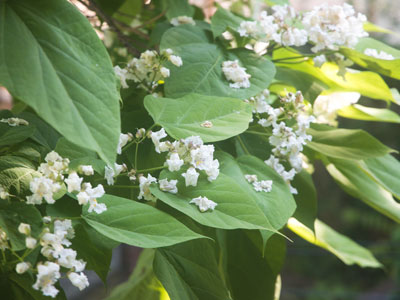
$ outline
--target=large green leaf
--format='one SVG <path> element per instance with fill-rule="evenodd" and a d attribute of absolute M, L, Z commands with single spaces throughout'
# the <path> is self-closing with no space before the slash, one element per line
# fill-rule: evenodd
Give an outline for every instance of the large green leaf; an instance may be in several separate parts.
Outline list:
<path fill-rule="evenodd" d="M 218 265 L 213 242 L 206 240 L 197 240 L 166 248 L 157 249 L 154 262 L 154 272 L 167 291 L 171 299 L 178 300 L 227 300 L 232 299 L 229 294 L 228 290 L 219 272 Z"/>
<path fill-rule="evenodd" d="M 395 196 L 400 199 L 400 163 L 397 159 L 392 156 L 388 154 L 384 156 L 375 158 L 370 158 L 365 160 L 361 164 L 364 170 L 371 176 L 381 185 Z"/>
<path fill-rule="evenodd" d="M 84 212 L 83 217 L 86 222 L 104 236 L 119 242 L 144 248 L 154 248 L 172 245 L 186 241 L 203 237 L 193 232 L 175 219 L 167 214 L 151 206 L 134 201 L 110 195 L 106 195 L 101 198 L 100 202 L 107 204 L 107 211 L 100 214 Z"/>
<path fill-rule="evenodd" d="M 224 174 L 220 174 L 216 181 L 210 182 L 202 174 L 199 178 L 197 186 L 194 188 L 190 186 L 186 187 L 182 176 L 176 172 L 172 173 L 164 170 L 161 174 L 161 178 L 176 179 L 180 181 L 177 183 L 178 193 L 174 194 L 163 192 L 156 186 L 151 187 L 152 193 L 162 201 L 172 207 L 189 216 L 196 221 L 201 224 L 212 227 L 226 229 L 235 229 L 239 228 L 250 229 L 262 229 L 272 231 L 276 231 L 262 211 L 257 205 L 254 198 L 241 187 L 231 178 Z M 197 206 L 189 203 L 192 198 L 204 196 L 218 204 L 214 211 L 200 212 Z"/>
<path fill-rule="evenodd" d="M 229 11 L 219 7 L 212 17 L 211 20 L 211 29 L 213 33 L 214 38 L 218 37 L 219 36 L 225 31 L 229 28 L 235 31 L 239 28 L 241 22 L 246 20 L 245 19 L 236 15 L 235 15 Z"/>
<path fill-rule="evenodd" d="M 28 160 L 24 158 L 16 156 L 0 156 L 0 185 L 10 192 L 9 193 L 21 196 L 25 194 L 29 193 L 30 182 L 36 175 L 36 177 L 40 175 L 36 170 L 35 165 Z"/>
<path fill-rule="evenodd" d="M 115 160 L 120 129 L 119 110 L 119 97 L 115 78 L 110 59 L 105 48 L 88 21 L 72 4 L 63 0 L 15 0 L 15 1 L 0 2 L 0 55 L 0 84 L 6 87 L 12 95 L 29 105 L 48 123 L 73 143 L 84 146 L 97 152 L 106 162 L 111 163 Z"/>
<path fill-rule="evenodd" d="M 354 49 L 347 48 L 343 48 L 339 51 L 356 63 L 361 66 L 367 69 L 375 71 L 386 76 L 392 77 L 400 80 L 400 51 L 372 38 L 362 38 L 358 43 Z M 366 55 L 364 52 L 367 49 L 374 49 L 378 51 L 378 52 L 383 51 L 387 53 L 392 55 L 395 59 L 391 60 L 386 60 L 380 59 Z"/>
<path fill-rule="evenodd" d="M 154 97 L 150 95 L 145 98 L 145 106 L 147 110 L 153 118 L 154 122 L 165 128 L 169 135 L 176 139 L 185 138 L 189 136 L 200 136 L 204 142 L 212 142 L 226 139 L 239 134 L 246 130 L 252 117 L 252 107 L 240 99 L 226 98 L 194 94 L 190 94 L 178 99 L 162 98 Z M 211 121 L 211 127 L 202 124 L 206 121 Z"/>
<path fill-rule="evenodd" d="M 253 156 L 247 155 L 243 155 L 236 160 L 231 156 L 225 153 L 219 152 L 217 156 L 220 162 L 220 167 L 221 173 L 233 179 L 235 184 L 245 191 L 245 194 L 249 195 L 256 203 L 273 227 L 277 230 L 281 229 L 285 225 L 287 221 L 293 214 L 296 208 L 296 204 L 287 184 L 283 180 L 273 169 L 268 166 L 261 160 Z M 254 188 L 244 177 L 246 174 L 257 175 L 258 180 L 273 180 L 272 190 L 269 192 L 256 192 Z"/>
<path fill-rule="evenodd" d="M 181 97 L 189 93 L 197 93 L 206 95 L 228 97 L 245 99 L 255 95 L 267 88 L 272 80 L 275 73 L 275 68 L 272 62 L 257 55 L 253 52 L 249 50 L 240 48 L 238 49 L 226 50 L 216 44 L 211 44 L 212 38 L 206 32 L 196 27 L 188 25 L 183 25 L 168 30 L 163 36 L 160 47 L 162 49 L 171 48 L 182 58 L 183 64 L 179 69 L 171 65 L 171 76 L 165 80 L 165 92 L 167 97 L 174 98 Z M 238 60 L 241 65 L 246 68 L 246 72 L 251 75 L 249 88 L 241 88 L 239 89 L 231 88 L 228 81 L 222 71 L 222 63 L 228 60 Z"/>
<path fill-rule="evenodd" d="M 12 249 L 16 251 L 21 250 L 26 248 L 25 243 L 25 235 L 21 234 L 18 230 L 18 226 L 22 223 L 26 223 L 30 224 L 32 232 L 32 236 L 36 237 L 40 234 L 42 226 L 42 219 L 39 211 L 35 206 L 20 202 L 12 202 L 8 203 L 5 201 L 0 201 L 0 227 L 6 232 L 11 244 Z"/>
<path fill-rule="evenodd" d="M 223 263 L 226 271 L 225 275 L 231 291 L 233 299 L 237 300 L 260 299 L 277 299 L 273 297 L 278 293 L 277 286 L 278 277 L 284 262 L 286 251 L 286 243 L 283 237 L 275 235 L 268 240 L 264 253 L 249 239 L 243 231 L 227 231 L 221 234 L 225 238 L 222 242 L 219 240 L 223 246 L 221 247 Z"/>
<path fill-rule="evenodd" d="M 315 234 L 306 226 L 294 218 L 291 218 L 288 223 L 288 228 L 304 239 L 313 244 L 327 250 L 339 258 L 343 262 L 348 265 L 356 264 L 362 267 L 380 268 L 382 265 L 373 255 L 369 250 L 361 246 L 349 238 L 339 233 L 321 221 L 316 219 L 315 224 Z"/>
<path fill-rule="evenodd" d="M 168 295 L 165 290 L 155 276 L 153 269 L 153 262 L 155 251 L 152 249 L 144 249 L 141 253 L 139 257 L 134 270 L 129 279 L 115 288 L 112 292 L 110 296 L 105 299 L 108 300 L 131 300 L 135 299 L 146 300 L 169 300 Z"/>
<path fill-rule="evenodd" d="M 394 151 L 381 143 L 375 138 L 368 133 L 362 130 L 339 129 L 335 129 L 329 126 L 314 124 L 307 132 L 312 135 L 312 141 L 307 143 L 306 147 L 310 148 L 327 156 L 335 158 L 360 160 L 366 158 L 382 156 Z"/>
<path fill-rule="evenodd" d="M 297 174 L 291 184 L 298 190 L 298 194 L 294 195 L 296 202 L 297 207 L 295 212 L 293 216 L 295 218 L 312 230 L 314 230 L 314 223 L 317 216 L 317 193 L 311 175 L 304 170 Z"/>
<path fill-rule="evenodd" d="M 343 117 L 360 120 L 372 121 L 387 122 L 396 123 L 400 123 L 400 116 L 392 110 L 388 109 L 384 109 L 368 107 L 357 104 L 350 106 L 348 106 L 339 110 L 338 113 L 341 117 Z"/>
<path fill-rule="evenodd" d="M 366 172 L 362 168 L 359 162 L 329 158 L 326 168 L 330 174 L 347 193 L 356 198 L 360 199 L 376 210 L 390 218 L 400 223 L 400 204 L 393 199 L 392 194 L 385 189 L 379 184 Z M 378 177 L 382 177 L 377 171 Z"/>
<path fill-rule="evenodd" d="M 183 16 L 187 16 L 192 17 L 194 13 L 194 9 L 195 8 L 190 5 L 189 6 L 188 0 L 162 0 L 161 2 L 163 10 L 167 11 L 166 12 L 166 15 L 169 20 L 176 17 Z"/>

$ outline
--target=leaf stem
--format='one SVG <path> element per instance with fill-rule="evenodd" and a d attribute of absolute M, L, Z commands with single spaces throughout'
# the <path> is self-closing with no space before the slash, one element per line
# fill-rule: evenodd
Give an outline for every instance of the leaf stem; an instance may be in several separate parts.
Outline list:
<path fill-rule="evenodd" d="M 242 147 L 244 152 L 248 155 L 250 155 L 250 153 L 246 147 L 241 137 L 240 136 L 239 134 L 237 137 L 237 138 Z"/>
<path fill-rule="evenodd" d="M 137 170 L 137 173 L 142 173 L 149 172 L 153 171 L 160 170 L 167 168 L 167 166 L 160 166 L 158 167 L 150 168 L 141 170 Z"/>

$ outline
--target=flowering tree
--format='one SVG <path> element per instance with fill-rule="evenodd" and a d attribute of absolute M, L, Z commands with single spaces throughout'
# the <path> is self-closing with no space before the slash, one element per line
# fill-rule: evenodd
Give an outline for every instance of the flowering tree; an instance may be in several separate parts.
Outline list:
<path fill-rule="evenodd" d="M 144 5 L 141 0 L 115 1 L 94 0 L 73 2 L 91 16 L 91 24 L 74 5 L 64 0 L 0 1 L 0 82 L 14 97 L 13 111 L 0 111 L 0 207 L 1 291 L 11 299 L 66 298 L 58 282 L 64 275 L 81 291 L 89 285 L 84 269 L 94 270 L 105 282 L 114 246 L 123 243 L 145 248 L 129 281 L 116 289 L 108 299 L 278 299 L 281 287 L 280 272 L 284 259 L 288 230 L 335 255 L 346 264 L 377 268 L 383 267 L 369 251 L 317 219 L 317 198 L 312 177 L 314 162 L 322 161 L 329 173 L 344 191 L 396 222 L 400 222 L 400 204 L 394 199 L 400 197 L 400 164 L 390 153 L 394 151 L 363 130 L 338 129 L 337 116 L 361 120 L 400 123 L 400 117 L 389 108 L 398 101 L 397 91 L 388 87 L 381 75 L 400 79 L 400 52 L 367 36 L 369 31 L 385 31 L 366 20 L 349 5 L 317 7 L 309 12 L 297 12 L 288 5 L 274 6 L 262 12 L 253 20 L 219 8 L 209 21 L 204 21 L 201 13 L 185 1 L 159 0 Z M 386 101 L 387 108 L 368 107 L 357 103 L 361 96 Z"/>

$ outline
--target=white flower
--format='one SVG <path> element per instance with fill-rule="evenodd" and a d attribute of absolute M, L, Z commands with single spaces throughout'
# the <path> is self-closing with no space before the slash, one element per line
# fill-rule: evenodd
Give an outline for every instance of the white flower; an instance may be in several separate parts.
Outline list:
<path fill-rule="evenodd" d="M 160 179 L 159 182 L 160 190 L 165 191 L 170 193 L 175 194 L 178 192 L 176 185 L 178 181 L 176 180 L 172 180 L 168 181 L 167 179 Z"/>
<path fill-rule="evenodd" d="M 156 198 L 152 195 L 150 190 L 149 188 L 151 184 L 152 183 L 156 183 L 157 181 L 157 179 L 148 174 L 147 178 L 143 176 L 140 176 L 139 179 L 139 184 L 140 192 L 138 196 L 138 199 L 142 199 L 143 198 L 146 200 L 155 200 Z"/>
<path fill-rule="evenodd" d="M 179 17 L 172 18 L 170 21 L 170 23 L 174 26 L 178 26 L 183 24 L 187 24 L 196 25 L 195 20 L 194 22 L 193 18 L 186 16 L 177 16 Z"/>
<path fill-rule="evenodd" d="M 89 196 L 90 197 L 89 201 L 90 205 L 88 209 L 89 213 L 93 211 L 94 211 L 98 214 L 100 214 L 108 209 L 104 203 L 98 203 L 97 198 L 101 198 L 105 193 L 104 188 L 100 183 L 96 188 L 85 190 L 85 191 Z"/>
<path fill-rule="evenodd" d="M 379 51 L 379 53 L 376 49 L 368 48 L 364 50 L 364 54 L 372 57 L 384 60 L 393 60 L 395 59 L 394 56 L 383 51 Z"/>
<path fill-rule="evenodd" d="M 27 203 L 30 204 L 41 204 L 42 202 L 43 197 L 47 203 L 52 204 L 56 201 L 53 198 L 53 194 L 59 191 L 61 187 L 59 183 L 53 182 L 52 180 L 45 177 L 35 177 L 30 183 L 30 189 L 33 194 L 34 195 L 28 196 L 27 197 Z"/>
<path fill-rule="evenodd" d="M 258 180 L 257 175 L 254 174 L 254 175 L 247 174 L 244 176 L 246 180 L 250 183 L 257 182 Z"/>
<path fill-rule="evenodd" d="M 157 153 L 161 153 L 159 146 L 160 146 L 160 140 L 163 138 L 167 137 L 167 135 L 164 129 L 165 128 L 160 128 L 162 129 L 156 132 L 151 132 L 151 138 L 155 146 L 155 149 Z"/>
<path fill-rule="evenodd" d="M 179 170 L 184 163 L 184 161 L 179 157 L 178 153 L 172 153 L 169 158 L 169 159 L 166 160 L 166 163 L 168 166 L 169 171 L 179 171 Z"/>
<path fill-rule="evenodd" d="M 69 269 L 73 267 L 74 263 L 76 260 L 76 255 L 77 255 L 76 251 L 72 250 L 73 249 L 64 248 L 59 252 L 57 261 L 60 266 L 64 267 Z"/>
<path fill-rule="evenodd" d="M 188 186 L 197 186 L 198 176 L 199 178 L 199 173 L 197 172 L 196 171 L 194 167 L 190 167 L 186 172 L 181 175 L 185 178 L 185 185 Z"/>
<path fill-rule="evenodd" d="M 200 211 L 203 212 L 205 212 L 210 209 L 210 210 L 214 210 L 217 205 L 218 204 L 211 200 L 210 200 L 206 197 L 205 197 L 199 196 L 201 197 L 194 198 L 188 203 L 194 204 L 198 206 Z"/>
<path fill-rule="evenodd" d="M 166 78 L 170 76 L 170 70 L 168 68 L 162 67 L 161 66 L 160 72 L 163 77 Z"/>
<path fill-rule="evenodd" d="M 326 56 L 322 54 L 322 55 L 315 56 L 313 59 L 313 60 L 315 67 L 321 67 L 326 61 Z"/>
<path fill-rule="evenodd" d="M 1 199 L 5 200 L 9 198 L 9 194 L 1 185 L 0 188 L 0 199 Z"/>
<path fill-rule="evenodd" d="M 5 123 L 6 123 L 10 126 L 14 127 L 16 126 L 25 125 L 25 126 L 29 125 L 29 122 L 23 119 L 17 118 L 8 118 L 6 119 L 4 118 L 0 120 L 0 122 Z"/>
<path fill-rule="evenodd" d="M 182 66 L 183 63 L 181 58 L 180 56 L 172 55 L 169 58 L 170 62 L 176 66 L 178 67 Z"/>
<path fill-rule="evenodd" d="M 340 109 L 355 103 L 359 100 L 360 94 L 356 92 L 335 92 L 328 95 L 319 95 L 314 102 L 313 108 L 313 112 L 316 117 L 317 123 L 322 123 L 337 126 L 336 116 L 337 118 L 337 111 Z"/>
<path fill-rule="evenodd" d="M 94 175 L 94 170 L 92 166 L 90 165 L 80 165 L 79 168 L 79 172 L 87 176 Z"/>
<path fill-rule="evenodd" d="M 43 223 L 47 224 L 51 223 L 51 217 L 49 216 L 45 216 L 42 218 L 43 222 Z"/>
<path fill-rule="evenodd" d="M 36 244 L 37 244 L 37 240 L 35 238 L 31 237 L 26 237 L 25 242 L 25 244 L 27 248 L 31 249 L 35 248 Z"/>
<path fill-rule="evenodd" d="M 216 180 L 219 174 L 219 161 L 216 159 L 211 162 L 211 163 L 206 169 L 205 167 L 205 171 L 208 176 L 207 178 L 209 182 Z"/>
<path fill-rule="evenodd" d="M 126 69 L 122 69 L 118 66 L 114 66 L 114 71 L 117 77 L 120 79 L 122 88 L 127 88 L 129 87 L 127 83 L 126 82 L 127 79 L 129 79 L 128 76 L 128 70 Z"/>
<path fill-rule="evenodd" d="M 113 168 L 109 166 L 105 166 L 105 179 L 107 180 L 107 184 L 109 185 L 113 185 L 114 183 L 114 177 L 119 175 L 122 172 L 127 170 L 127 168 L 125 164 L 118 165 L 120 164 L 115 163 Z"/>
<path fill-rule="evenodd" d="M 246 73 L 246 68 L 239 66 L 239 64 L 238 60 L 234 60 L 236 61 L 224 61 L 222 64 L 222 70 L 224 74 L 228 81 L 232 81 L 234 83 L 230 83 L 230 87 L 235 88 L 246 88 L 250 87 L 250 83 L 249 79 L 251 78 L 251 75 Z"/>
<path fill-rule="evenodd" d="M 262 191 L 266 192 L 270 192 L 272 188 L 273 181 L 271 180 L 264 180 L 260 181 L 257 181 L 253 182 L 253 186 L 256 191 L 258 192 Z"/>
<path fill-rule="evenodd" d="M 68 192 L 71 193 L 75 191 L 78 191 L 78 193 L 81 189 L 81 184 L 83 180 L 83 178 L 79 177 L 77 173 L 75 172 L 71 172 L 73 173 L 69 174 L 68 178 L 64 180 L 68 187 Z"/>
<path fill-rule="evenodd" d="M 25 223 L 20 223 L 20 225 L 18 227 L 18 231 L 22 234 L 26 235 L 30 235 L 31 229 L 30 225 Z"/>
<path fill-rule="evenodd" d="M 249 37 L 247 36 L 255 35 L 259 30 L 259 28 L 257 22 L 253 21 L 243 21 L 240 23 L 240 27 L 237 30 L 240 36 Z"/>
<path fill-rule="evenodd" d="M 78 290 L 82 290 L 89 286 L 89 282 L 85 274 L 81 272 L 80 274 L 73 272 L 72 272 L 68 274 L 68 277 L 72 284 L 77 287 L 80 289 Z"/>
<path fill-rule="evenodd" d="M 30 263 L 25 262 L 21 262 L 16 265 L 16 271 L 18 274 L 22 274 L 26 272 L 31 266 Z"/>
<path fill-rule="evenodd" d="M 133 139 L 133 135 L 130 133 L 125 134 L 121 133 L 119 139 L 119 143 L 117 149 L 117 154 L 121 154 L 122 153 L 122 149 L 127 143 Z"/>
<path fill-rule="evenodd" d="M 33 288 L 37 290 L 41 290 L 45 296 L 50 296 L 54 298 L 59 292 L 54 286 L 54 285 L 58 280 L 61 276 L 59 271 L 60 267 L 58 264 L 48 261 L 43 264 L 39 264 L 37 267 L 38 270 L 37 279 L 33 287 Z"/>
<path fill-rule="evenodd" d="M 61 238 L 61 243 L 67 246 L 71 246 L 71 242 L 67 239 L 72 239 L 74 236 L 74 229 L 73 229 L 71 220 L 67 219 L 63 220 L 56 220 L 54 223 L 54 234 Z"/>

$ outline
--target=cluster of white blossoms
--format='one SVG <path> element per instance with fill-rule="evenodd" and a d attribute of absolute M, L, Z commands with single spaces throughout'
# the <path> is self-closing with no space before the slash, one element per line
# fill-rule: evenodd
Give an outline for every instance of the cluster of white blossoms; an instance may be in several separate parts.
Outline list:
<path fill-rule="evenodd" d="M 23 119 L 19 118 L 11 117 L 13 118 L 4 118 L 0 120 L 1 123 L 6 123 L 10 126 L 14 127 L 16 126 L 25 125 L 25 126 L 29 125 L 29 122 Z"/>
<path fill-rule="evenodd" d="M 311 122 L 315 122 L 315 117 L 308 114 L 305 109 L 304 100 L 302 94 L 298 90 L 297 94 L 289 93 L 286 96 L 281 98 L 282 107 L 278 108 L 274 108 L 268 104 L 262 99 L 254 100 L 259 102 L 264 101 L 262 105 L 260 103 L 256 106 L 256 111 L 261 114 L 266 113 L 267 117 L 259 119 L 258 123 L 264 127 L 272 127 L 272 134 L 269 138 L 269 142 L 273 146 L 271 156 L 264 162 L 271 167 L 288 183 L 292 193 L 297 193 L 296 189 L 290 185 L 290 181 L 294 178 L 295 174 L 301 171 L 303 162 L 301 152 L 307 141 L 311 141 L 311 136 L 307 135 L 306 131 L 309 127 Z M 284 122 L 278 119 L 296 120 L 293 126 L 289 126 Z M 287 172 L 282 162 L 288 163 L 291 168 Z"/>
<path fill-rule="evenodd" d="M 55 220 L 53 224 L 50 217 L 44 217 L 44 222 L 47 226 L 43 230 L 39 238 L 39 244 L 37 244 L 37 240 L 31 236 L 31 229 L 29 224 L 21 223 L 17 229 L 21 234 L 26 235 L 26 248 L 33 250 L 37 245 L 41 245 L 40 253 L 48 260 L 44 262 L 39 262 L 36 266 L 36 281 L 33 285 L 33 289 L 40 290 L 46 296 L 56 297 L 59 291 L 54 285 L 61 276 L 60 271 L 61 267 L 68 269 L 67 276 L 70 280 L 72 284 L 82 290 L 89 285 L 88 279 L 83 272 L 87 263 L 82 260 L 76 259 L 77 254 L 75 250 L 68 248 L 71 244 L 70 239 L 74 238 L 74 232 L 71 221 L 67 219 L 63 220 Z M 29 262 L 22 261 L 16 265 L 16 273 L 22 274 L 33 268 Z M 53 231 L 51 232 L 50 228 L 51 222 L 53 226 Z"/>
<path fill-rule="evenodd" d="M 64 183 L 67 185 L 67 191 L 70 193 L 77 192 L 77 198 L 80 205 L 90 204 L 89 208 L 89 212 L 94 211 L 99 214 L 107 209 L 105 205 L 97 202 L 97 199 L 103 196 L 105 192 L 103 187 L 100 183 L 97 187 L 93 188 L 90 183 L 83 182 L 83 177 L 80 177 L 76 171 L 72 171 L 68 170 L 69 162 L 68 158 L 63 158 L 53 150 L 46 155 L 45 160 L 47 162 L 41 164 L 37 169 L 41 176 L 33 178 L 33 179 L 30 183 L 30 190 L 33 194 L 27 197 L 27 204 L 41 205 L 44 199 L 44 201 L 49 204 L 55 203 L 55 195 L 61 190 Z M 78 172 L 84 175 L 89 176 L 95 174 L 91 165 L 82 165 L 78 167 Z M 64 177 L 68 174 L 67 178 Z"/>
<path fill-rule="evenodd" d="M 254 189 L 258 192 L 262 192 L 260 191 L 266 192 L 270 192 L 272 189 L 273 181 L 271 180 L 263 180 L 259 181 L 257 175 L 253 174 L 254 175 L 246 174 L 245 177 L 246 180 L 253 185 Z"/>
<path fill-rule="evenodd" d="M 159 131 L 150 133 L 149 135 L 155 147 L 156 153 L 168 152 L 165 164 L 171 172 L 179 171 L 185 165 L 187 168 L 186 172 L 182 173 L 182 177 L 184 177 L 186 186 L 197 186 L 198 179 L 202 170 L 207 176 L 209 182 L 216 180 L 219 174 L 219 161 L 213 157 L 215 149 L 213 145 L 205 145 L 199 136 L 193 136 L 177 141 L 160 141 L 168 136 L 163 127 Z M 157 199 L 151 194 L 150 185 L 158 182 L 160 190 L 175 194 L 179 191 L 177 187 L 178 180 L 174 180 L 162 179 L 158 181 L 156 178 L 148 174 L 146 178 L 144 175 L 139 175 L 139 191 L 138 199 L 142 199 L 151 201 Z M 205 197 L 199 197 L 191 200 L 200 207 L 203 213 L 205 207 L 208 209 L 214 209 L 217 204 Z"/>
<path fill-rule="evenodd" d="M 272 7 L 273 15 L 269 15 L 263 10 L 258 21 L 243 21 L 237 30 L 240 36 L 249 37 L 257 41 L 263 42 L 268 44 L 273 42 L 279 45 L 288 46 L 301 46 L 309 42 L 313 44 L 312 51 L 316 53 L 322 50 L 338 50 L 339 46 L 354 47 L 359 39 L 368 35 L 363 28 L 363 23 L 366 22 L 366 17 L 359 13 L 357 15 L 352 6 L 348 4 L 330 6 L 325 4 L 316 7 L 312 10 L 301 15 L 295 12 L 293 8 L 287 5 Z"/>
<path fill-rule="evenodd" d="M 379 51 L 378 53 L 378 50 L 372 48 L 368 48 L 364 50 L 364 53 L 365 55 L 380 59 L 385 60 L 393 60 L 395 59 L 394 56 L 383 51 Z"/>
<path fill-rule="evenodd" d="M 179 16 L 174 18 L 173 17 L 170 21 L 170 24 L 174 26 L 177 26 L 185 24 L 196 25 L 196 24 L 192 17 L 186 16 Z"/>
<path fill-rule="evenodd" d="M 313 107 L 313 113 L 316 118 L 316 122 L 323 124 L 328 124 L 332 126 L 337 126 L 338 123 L 336 119 L 337 117 L 337 111 L 343 108 L 351 105 L 357 103 L 360 97 L 360 94 L 356 92 L 336 92 L 326 95 L 319 95 L 314 102 Z"/>
<path fill-rule="evenodd" d="M 222 70 L 225 76 L 228 81 L 232 81 L 232 83 L 230 83 L 230 87 L 233 88 L 239 89 L 240 88 L 248 88 L 250 87 L 250 83 L 249 79 L 251 78 L 251 75 L 246 73 L 246 68 L 240 66 L 238 60 L 233 60 L 235 61 L 224 61 L 222 64 Z"/>
<path fill-rule="evenodd" d="M 121 68 L 118 66 L 114 66 L 114 71 L 121 81 L 122 88 L 128 88 L 127 80 L 131 80 L 137 83 L 142 87 L 146 89 L 153 89 L 158 86 L 159 81 L 164 79 L 170 76 L 170 70 L 162 65 L 164 62 L 169 61 L 176 66 L 179 67 L 183 64 L 181 57 L 174 55 L 172 49 L 165 49 L 159 54 L 153 50 L 147 50 L 140 55 L 140 58 L 134 58 L 127 64 L 126 68 Z"/>

